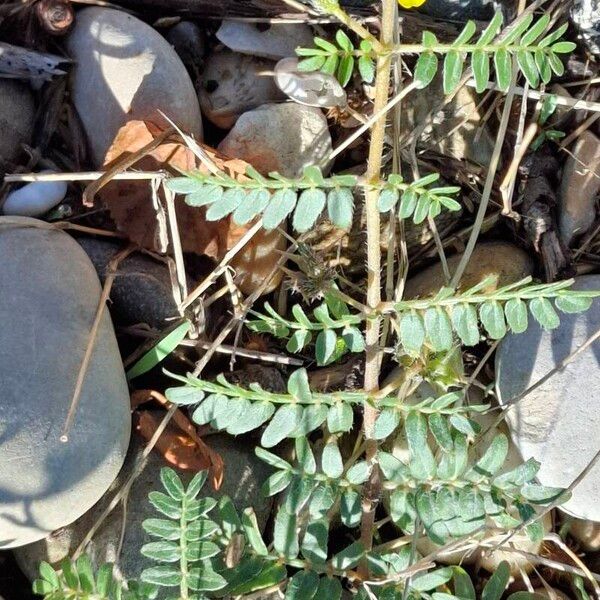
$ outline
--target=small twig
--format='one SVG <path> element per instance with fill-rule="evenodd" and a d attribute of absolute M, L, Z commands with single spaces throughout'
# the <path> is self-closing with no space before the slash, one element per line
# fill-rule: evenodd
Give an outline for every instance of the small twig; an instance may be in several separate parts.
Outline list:
<path fill-rule="evenodd" d="M 85 352 L 77 377 L 75 387 L 70 405 L 60 438 L 60 441 L 64 443 L 68 442 L 68 436 L 81 395 L 84 381 L 89 365 L 95 345 L 100 325 L 115 277 L 118 266 L 122 260 L 134 251 L 135 246 L 131 245 L 119 252 L 109 263 L 107 269 L 107 274 L 93 324 L 89 336 Z"/>
<path fill-rule="evenodd" d="M 64 173 L 23 173 L 7 174 L 4 178 L 4 183 L 44 182 L 65 181 L 71 182 L 78 181 L 95 181 L 105 176 L 107 172 L 97 171 L 90 171 L 86 172 Z M 150 172 L 129 172 L 116 174 L 110 179 L 115 180 L 148 180 L 165 178 L 168 174 L 164 171 L 152 171 Z"/>

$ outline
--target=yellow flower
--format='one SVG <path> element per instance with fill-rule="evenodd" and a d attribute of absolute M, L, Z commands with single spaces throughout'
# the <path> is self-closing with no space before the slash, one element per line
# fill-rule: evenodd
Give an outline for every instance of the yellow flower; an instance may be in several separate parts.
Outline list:
<path fill-rule="evenodd" d="M 402 8 L 409 9 L 421 6 L 427 0 L 398 0 L 399 4 Z"/>

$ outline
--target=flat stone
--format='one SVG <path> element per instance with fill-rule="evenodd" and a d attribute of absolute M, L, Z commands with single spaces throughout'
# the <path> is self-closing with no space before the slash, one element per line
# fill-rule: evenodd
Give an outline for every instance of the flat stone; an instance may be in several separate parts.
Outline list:
<path fill-rule="evenodd" d="M 525 460 L 532 457 L 542 462 L 538 477 L 542 485 L 568 487 L 588 464 L 597 451 L 600 432 L 600 340 L 596 342 L 567 366 L 522 399 L 508 413 L 507 421 L 513 440 Z M 560 313 L 561 326 L 553 331 L 545 331 L 530 317 L 529 329 L 521 335 L 510 335 L 501 342 L 496 359 L 497 392 L 500 404 L 505 405 L 553 369 L 597 331 L 600 320 L 600 301 L 596 300 L 586 313 L 571 315 Z M 581 519 L 600 521 L 600 465 L 596 465 L 575 489 L 572 498 L 560 507 L 565 512 Z M 600 290 L 600 275 L 591 275 L 577 278 L 574 288 L 582 290 Z"/>
<path fill-rule="evenodd" d="M 266 104 L 241 116 L 232 130 L 219 146 L 219 150 L 229 156 L 244 160 L 266 175 L 273 170 L 287 177 L 295 177 L 301 175 L 304 167 L 313 164 L 321 165 L 323 171 L 328 172 L 330 166 L 328 157 L 332 150 L 332 142 L 326 118 L 320 109 L 293 103 Z"/>
<path fill-rule="evenodd" d="M 47 229 L 47 225 L 33 219 L 21 218 L 22 226 L 14 226 L 0 216 L 0 253 L 3 257 L 0 272 L 0 376 L 2 391 L 0 401 L 0 548 L 17 547 L 43 538 L 50 532 L 72 522 L 94 505 L 114 480 L 124 460 L 130 433 L 129 393 L 119 352 L 109 314 L 103 317 L 67 442 L 62 444 L 60 438 L 71 401 L 78 372 L 84 355 L 99 301 L 101 288 L 92 264 L 76 242 L 67 233 Z"/>
<path fill-rule="evenodd" d="M 73 101 L 85 129 L 96 166 L 102 166 L 106 153 L 120 128 L 127 122 L 133 120 L 146 120 L 162 125 L 166 123 L 159 110 L 172 119 L 186 132 L 198 137 L 202 136 L 202 124 L 199 106 L 194 86 L 181 60 L 171 45 L 153 28 L 126 12 L 109 8 L 91 7 L 77 12 L 75 25 L 66 40 L 67 49 L 76 64 L 70 81 Z"/>
<path fill-rule="evenodd" d="M 200 79 L 199 98 L 203 114 L 218 127 L 225 129 L 231 128 L 242 114 L 261 105 L 286 100 L 285 94 L 277 88 L 272 76 L 261 74 L 274 72 L 275 62 L 223 50 L 214 52 L 207 58 L 205 67 Z"/>
<path fill-rule="evenodd" d="M 478 244 L 472 254 L 460 283 L 460 289 L 465 290 L 475 285 L 488 276 L 496 277 L 496 284 L 491 286 L 493 289 L 516 282 L 533 274 L 534 264 L 528 254 L 511 243 L 494 241 Z M 435 294 L 446 284 L 441 263 L 436 263 L 422 271 L 407 281 L 405 292 L 405 298 L 425 297 Z M 462 257 L 462 253 L 448 258 L 448 267 L 451 275 L 455 272 Z"/>
<path fill-rule="evenodd" d="M 560 194 L 559 219 L 560 235 L 567 246 L 575 239 L 586 233 L 594 224 L 596 217 L 596 204 L 600 188 L 600 139 L 590 132 L 585 130 L 579 137 L 567 159 L 563 171 Z"/>
<path fill-rule="evenodd" d="M 120 263 L 110 293 L 110 310 L 116 323 L 125 326 L 140 324 L 146 324 L 157 329 L 161 329 L 168 325 L 168 319 L 178 316 L 178 309 L 172 294 L 171 280 L 167 265 L 140 253 L 134 253 Z M 108 264 L 124 246 L 107 240 L 92 238 L 78 238 L 78 242 L 85 251 L 94 265 L 102 283 L 105 281 Z"/>
<path fill-rule="evenodd" d="M 312 29 L 306 24 L 285 24 L 277 23 L 271 24 L 242 22 L 238 21 L 224 20 L 216 34 L 218 40 L 233 51 L 254 56 L 275 60 L 296 56 L 295 50 L 299 47 L 314 47 Z"/>
<path fill-rule="evenodd" d="M 137 578 L 144 569 L 152 565 L 152 561 L 140 554 L 141 545 L 155 540 L 146 534 L 141 525 L 145 519 L 160 516 L 147 500 L 148 492 L 163 489 L 159 477 L 161 468 L 168 465 L 161 456 L 154 451 L 149 455 L 147 465 L 130 489 L 125 512 L 122 504 L 115 508 L 101 526 L 86 550 L 96 565 L 112 561 L 117 565 L 115 573 L 125 579 Z M 206 443 L 221 455 L 225 464 L 225 473 L 222 487 L 217 493 L 206 483 L 200 495 L 218 498 L 226 494 L 231 497 L 239 511 L 249 506 L 254 507 L 260 528 L 264 530 L 271 509 L 272 499 L 265 499 L 261 492 L 261 486 L 271 473 L 270 468 L 254 455 L 254 446 L 245 439 L 218 434 L 206 438 Z M 55 565 L 74 551 L 116 493 L 130 476 L 137 461 L 143 450 L 144 442 L 135 434 L 124 466 L 118 478 L 109 491 L 93 508 L 74 523 L 53 533 L 45 539 L 18 549 L 15 553 L 19 566 L 30 579 L 36 579 L 38 564 L 43 559 Z M 179 476 L 187 485 L 195 473 L 178 471 Z M 125 530 L 122 549 L 119 557 L 118 549 L 124 518 Z"/>
<path fill-rule="evenodd" d="M 21 143 L 30 144 L 32 140 L 35 111 L 35 105 L 32 91 L 26 84 L 12 79 L 0 78 L 0 129 L 3 133 L 0 137 L 0 159 L 10 161 L 15 159 L 21 150 Z"/>

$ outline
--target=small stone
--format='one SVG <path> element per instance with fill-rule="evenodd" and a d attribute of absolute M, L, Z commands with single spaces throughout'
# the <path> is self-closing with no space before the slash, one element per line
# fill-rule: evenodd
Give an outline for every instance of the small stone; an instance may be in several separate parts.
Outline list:
<path fill-rule="evenodd" d="M 313 47 L 313 35 L 310 27 L 304 24 L 254 23 L 249 23 L 238 21 L 224 20 L 216 34 L 219 41 L 232 50 L 239 53 L 275 60 L 296 56 L 295 50 L 299 47 Z"/>
<path fill-rule="evenodd" d="M 130 433 L 130 412 L 128 388 L 110 317 L 105 312 L 66 443 L 60 439 L 100 298 L 100 284 L 90 261 L 74 240 L 64 232 L 47 228 L 46 223 L 23 217 L 19 226 L 0 216 L 0 254 L 3 258 L 0 270 L 0 320 L 0 380 L 2 384 L 0 407 L 0 548 L 18 547 L 43 538 L 49 533 L 74 521 L 94 505 L 114 480 L 124 460 Z"/>
<path fill-rule="evenodd" d="M 160 479 L 160 469 L 168 465 L 160 455 L 153 451 L 148 458 L 148 463 L 139 477 L 134 481 L 127 497 L 126 512 L 121 504 L 112 511 L 96 533 L 86 551 L 97 566 L 105 562 L 115 562 L 116 574 L 125 579 L 139 578 L 141 571 L 155 563 L 140 554 L 141 545 L 156 540 L 146 534 L 142 527 L 143 520 L 160 516 L 148 501 L 149 492 L 162 490 Z M 221 489 L 216 493 L 207 481 L 200 495 L 218 498 L 224 495 L 231 497 L 239 512 L 251 505 L 255 510 L 260 529 L 264 530 L 271 509 L 272 499 L 262 497 L 261 486 L 271 473 L 269 467 L 254 455 L 253 445 L 240 438 L 217 434 L 205 439 L 208 445 L 222 456 L 225 466 L 224 482 Z M 25 574 L 32 580 L 37 577 L 39 562 L 43 560 L 54 564 L 71 555 L 110 502 L 131 475 L 145 444 L 137 435 L 133 436 L 126 462 L 111 488 L 92 509 L 71 525 L 54 532 L 45 539 L 19 549 L 15 553 L 19 565 Z M 189 482 L 195 473 L 177 471 L 185 485 Z M 117 554 L 124 521 L 125 529 L 121 554 Z"/>
<path fill-rule="evenodd" d="M 332 150 L 332 142 L 326 119 L 320 109 L 289 103 L 283 104 L 267 104 L 242 115 L 232 130 L 219 146 L 219 150 L 225 154 L 244 160 L 265 175 L 274 170 L 287 177 L 295 177 L 301 175 L 304 167 L 312 164 L 321 165 L 323 171 L 328 172 L 330 165 L 328 157 Z"/>
<path fill-rule="evenodd" d="M 60 203 L 65 197 L 67 192 L 68 186 L 66 181 L 39 181 L 29 183 L 9 193 L 2 207 L 2 211 L 5 215 L 37 217 L 43 215 Z"/>
<path fill-rule="evenodd" d="M 595 552 L 600 551 L 600 523 L 592 521 L 577 519 L 573 519 L 569 524 L 569 534 L 578 541 L 584 551 Z"/>
<path fill-rule="evenodd" d="M 125 326 L 140 324 L 146 324 L 153 328 L 162 329 L 169 324 L 168 319 L 179 316 L 178 309 L 172 294 L 172 288 L 169 270 L 166 264 L 154 260 L 148 256 L 140 253 L 135 253 L 120 262 L 110 293 L 110 311 L 116 323 Z M 106 277 L 108 264 L 124 246 L 107 240 L 92 238 L 79 238 L 78 242 L 85 251 L 95 267 L 103 285 Z"/>
<path fill-rule="evenodd" d="M 533 274 L 534 264 L 528 254 L 512 244 L 504 242 L 487 242 L 477 245 L 471 256 L 460 283 L 460 289 L 465 290 L 475 285 L 488 276 L 496 277 L 497 284 L 490 286 L 494 289 L 518 281 Z M 436 263 L 409 279 L 406 285 L 405 298 L 426 297 L 435 294 L 446 284 L 441 263 Z M 455 255 L 448 258 L 448 267 L 451 275 L 455 272 L 463 255 Z"/>
<path fill-rule="evenodd" d="M 570 18 L 575 28 L 578 32 L 578 36 L 586 45 L 592 54 L 600 55 L 600 0 L 574 0 L 571 5 Z"/>
<path fill-rule="evenodd" d="M 181 21 L 169 29 L 165 36 L 166 40 L 173 46 L 173 48 L 184 64 L 193 81 L 196 81 L 199 75 L 205 51 L 204 31 L 195 23 L 190 21 Z"/>
<path fill-rule="evenodd" d="M 21 150 L 21 143 L 30 144 L 32 139 L 35 113 L 35 105 L 32 92 L 26 84 L 10 79 L 0 78 L 0 129 L 3 133 L 0 137 L 0 160 L 11 161 L 15 159 Z"/>
<path fill-rule="evenodd" d="M 600 140 L 592 132 L 586 131 L 580 135 L 566 162 L 563 172 L 560 194 L 559 223 L 561 237 L 565 244 L 569 245 L 576 238 L 586 233 L 594 223 L 596 218 L 596 204 L 600 188 Z"/>
<path fill-rule="evenodd" d="M 275 83 L 288 97 L 298 103 L 310 106 L 329 108 L 347 106 L 347 96 L 345 91 L 336 79 L 331 75 L 320 72 L 303 72 L 298 70 L 298 58 L 286 58 L 279 61 L 275 67 Z"/>
<path fill-rule="evenodd" d="M 130 120 L 146 120 L 162 125 L 166 123 L 159 110 L 171 118 L 187 133 L 200 137 L 202 133 L 202 124 L 199 106 L 194 86 L 181 60 L 168 42 L 153 28 L 126 12 L 109 8 L 91 7 L 78 11 L 74 28 L 67 38 L 67 48 L 75 63 L 71 86 L 72 98 L 87 135 L 95 165 L 100 167 L 108 150 L 121 127 Z"/>
<path fill-rule="evenodd" d="M 441 72 L 429 86 L 417 94 L 410 94 L 403 103 L 402 133 L 408 133 L 427 122 L 427 126 L 419 140 L 419 146 L 458 160 L 466 159 L 475 164 L 488 166 L 494 149 L 494 138 L 483 120 L 483 111 L 477 108 L 480 98 L 471 88 L 464 86 L 460 88 L 452 99 L 438 112 L 433 114 L 431 123 L 427 118 L 428 114 L 437 107 L 444 103 L 444 96 Z"/>
<path fill-rule="evenodd" d="M 203 114 L 218 127 L 225 129 L 231 128 L 242 114 L 261 105 L 285 100 L 285 96 L 275 85 L 272 74 L 275 66 L 273 62 L 224 50 L 215 52 L 208 57 L 200 80 L 199 99 Z"/>
<path fill-rule="evenodd" d="M 592 459 L 597 450 L 597 441 L 600 435 L 600 368 L 599 364 L 600 340 L 596 342 L 567 366 L 555 373 L 549 380 L 532 391 L 509 410 L 507 420 L 512 437 L 525 461 L 532 457 L 541 462 L 538 478 L 543 486 L 568 487 L 580 474 Z M 561 324 L 556 330 L 544 331 L 531 317 L 527 332 L 519 335 L 510 334 L 501 342 L 496 358 L 497 391 L 500 404 L 505 405 L 559 365 L 566 357 L 582 345 L 598 328 L 600 321 L 600 301 L 596 300 L 586 313 L 570 314 L 560 313 Z M 575 488 L 571 499 L 558 508 L 580 519 L 600 521 L 600 465 L 596 465 Z M 600 275 L 591 275 L 577 278 L 573 289 L 582 290 L 600 290 Z"/>

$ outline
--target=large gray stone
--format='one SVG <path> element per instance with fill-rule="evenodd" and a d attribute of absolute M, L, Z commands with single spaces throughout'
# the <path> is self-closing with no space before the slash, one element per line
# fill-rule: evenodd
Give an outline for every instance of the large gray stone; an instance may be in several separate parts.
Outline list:
<path fill-rule="evenodd" d="M 32 139 L 35 111 L 35 105 L 31 89 L 25 83 L 9 79 L 0 78 L 0 130 L 2 134 L 0 138 L 0 159 L 5 160 L 12 160 L 16 158 L 20 151 L 22 143 L 30 144 Z"/>
<path fill-rule="evenodd" d="M 600 0 L 574 0 L 570 5 L 570 15 L 571 21 L 578 33 L 578 37 L 585 43 L 590 51 L 596 55 L 600 54 Z"/>
<path fill-rule="evenodd" d="M 102 165 L 106 153 L 120 128 L 129 120 L 147 120 L 161 124 L 166 122 L 159 112 L 164 113 L 188 133 L 201 137 L 202 127 L 199 105 L 193 84 L 181 60 L 171 45 L 153 28 L 131 15 L 122 11 L 108 8 L 90 7 L 77 13 L 75 25 L 67 39 L 67 48 L 75 63 L 71 88 L 74 104 L 83 122 L 96 166 Z"/>
<path fill-rule="evenodd" d="M 153 451 L 143 472 L 134 482 L 127 497 L 125 511 L 122 504 L 115 508 L 101 526 L 86 550 L 96 565 L 106 562 L 115 562 L 117 575 L 128 579 L 138 577 L 143 569 L 153 563 L 139 553 L 143 544 L 153 541 L 142 528 L 142 522 L 148 518 L 159 516 L 147 499 L 149 492 L 163 489 L 159 477 L 160 469 L 167 464 L 160 455 Z M 215 492 L 207 481 L 200 495 L 218 497 L 229 494 L 239 511 L 249 506 L 254 507 L 260 528 L 264 530 L 271 507 L 271 499 L 263 498 L 260 488 L 271 472 L 268 466 L 254 455 L 253 446 L 245 440 L 219 434 L 206 438 L 206 443 L 221 455 L 225 464 L 225 474 L 223 484 L 219 492 Z M 36 578 L 39 562 L 43 560 L 56 564 L 74 551 L 118 491 L 131 475 L 144 445 L 135 433 L 124 467 L 109 491 L 93 508 L 74 523 L 53 533 L 45 539 L 14 551 L 22 571 L 31 579 Z M 187 484 L 195 473 L 178 472 L 183 481 Z M 122 550 L 119 555 L 119 545 L 123 526 L 125 527 Z"/>
<path fill-rule="evenodd" d="M 600 447 L 600 340 L 596 342 L 567 366 L 521 400 L 508 413 L 507 422 L 513 439 L 525 460 L 533 457 L 541 462 L 539 480 L 543 485 L 568 487 L 588 464 Z M 501 343 L 496 360 L 497 390 L 500 403 L 505 405 L 553 369 L 564 359 L 584 343 L 600 327 L 600 300 L 596 300 L 587 313 L 572 315 L 561 314 L 561 326 L 553 331 L 544 331 L 530 318 L 529 328 L 524 334 L 510 335 Z M 572 498 L 562 506 L 564 511 L 579 518 L 600 521 L 600 465 L 596 465 L 575 489 Z M 579 277 L 574 287 L 581 290 L 600 290 L 600 275 Z"/>
<path fill-rule="evenodd" d="M 293 103 L 266 104 L 241 116 L 232 130 L 219 146 L 219 150 L 229 156 L 245 160 L 265 175 L 272 171 L 276 171 L 287 177 L 295 177 L 301 174 L 304 167 L 313 164 L 320 165 L 325 173 L 331 165 L 328 157 L 332 150 L 332 141 L 326 118 L 320 109 Z"/>
<path fill-rule="evenodd" d="M 0 549 L 20 546 L 43 538 L 50 532 L 75 520 L 96 503 L 117 475 L 125 457 L 130 431 L 129 395 L 121 360 L 109 315 L 104 314 L 67 443 L 59 440 L 71 401 L 78 372 L 84 355 L 100 297 L 100 285 L 92 264 L 77 243 L 67 233 L 35 226 L 45 224 L 33 219 L 21 218 L 22 226 L 15 226 L 8 218 L 0 218 L 0 324 L 0 380 L 2 384 L 0 401 Z"/>

